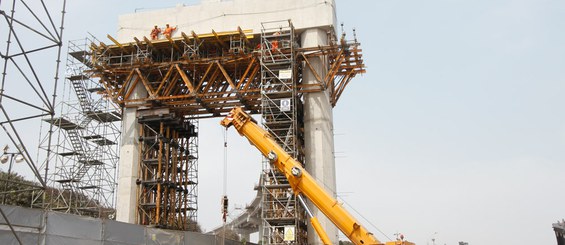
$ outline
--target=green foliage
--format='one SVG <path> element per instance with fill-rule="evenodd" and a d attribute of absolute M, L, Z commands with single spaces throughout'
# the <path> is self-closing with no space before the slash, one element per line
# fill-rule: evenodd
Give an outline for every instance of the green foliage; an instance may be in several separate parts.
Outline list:
<path fill-rule="evenodd" d="M 240 241 L 240 238 L 238 234 L 234 231 L 226 228 L 225 230 L 220 231 L 217 235 L 221 237 L 224 237 L 224 235 L 226 239 L 228 239 L 236 241 Z"/>
<path fill-rule="evenodd" d="M 19 206 L 26 207 L 31 207 L 32 201 L 34 197 L 36 197 L 42 192 L 40 186 L 36 183 L 31 182 L 26 180 L 21 176 L 15 173 L 8 174 L 4 172 L 0 171 L 0 202 L 9 205 Z"/>
<path fill-rule="evenodd" d="M 186 228 L 187 226 L 187 231 L 198 232 L 198 233 L 202 233 L 202 230 L 200 226 L 196 221 L 192 220 L 188 220 L 187 223 Z"/>
<path fill-rule="evenodd" d="M 43 190 L 42 186 L 38 183 L 26 180 L 21 176 L 16 173 L 12 173 L 8 174 L 4 172 L 0 171 L 0 202 L 9 205 L 28 207 L 47 207 L 47 209 L 55 209 L 65 207 L 70 208 L 71 213 L 102 218 L 110 218 L 109 215 L 115 212 L 112 208 L 103 206 L 97 201 L 81 193 L 48 187 Z M 82 211 L 81 212 L 73 211 L 76 207 L 80 207 L 84 210 L 92 210 L 88 212 Z M 47 205 L 42 205 L 44 203 Z"/>

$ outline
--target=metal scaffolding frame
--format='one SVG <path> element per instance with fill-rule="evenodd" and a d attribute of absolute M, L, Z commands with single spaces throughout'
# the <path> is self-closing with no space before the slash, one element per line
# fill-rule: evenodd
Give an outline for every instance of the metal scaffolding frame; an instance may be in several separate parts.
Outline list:
<path fill-rule="evenodd" d="M 304 159 L 303 147 L 304 137 L 301 133 L 303 128 L 302 117 L 302 102 L 297 91 L 297 85 L 301 79 L 296 62 L 296 49 L 298 45 L 296 41 L 295 31 L 290 19 L 284 21 L 262 22 L 261 39 L 261 111 L 262 125 L 289 154 L 300 161 Z M 264 157 L 262 171 L 262 176 L 260 185 L 262 189 L 260 238 L 263 244 L 307 244 L 307 229 L 305 209 L 301 205 L 294 194 L 285 176 L 273 167 L 270 161 Z"/>
<path fill-rule="evenodd" d="M 178 117 L 173 113 L 169 113 L 167 109 L 159 109 L 157 110 L 139 111 L 137 122 L 141 124 L 139 136 L 140 145 L 139 178 L 137 182 L 136 223 L 162 228 L 181 230 L 190 230 L 197 219 L 197 196 L 198 172 L 197 168 L 198 152 L 198 120 L 182 117 Z"/>
<path fill-rule="evenodd" d="M 17 150 L 24 158 L 35 181 L 39 183 L 41 190 L 46 188 L 46 175 L 41 171 L 47 168 L 49 162 L 40 162 L 41 157 L 39 152 L 37 158 L 31 157 L 36 147 L 30 148 L 29 138 L 22 132 L 29 132 L 31 121 L 54 115 L 59 77 L 60 58 L 62 43 L 64 17 L 66 4 L 65 0 L 55 2 L 33 1 L 13 0 L 15 1 L 1 1 L 0 6 L 0 39 L 5 46 L 0 52 L 1 63 L 0 114 L 0 126 L 13 146 L 17 146 Z M 52 68 L 45 64 L 53 64 Z M 57 21 L 60 25 L 57 28 Z M 45 154 L 49 156 L 49 151 Z M 49 61 L 44 60 L 47 57 Z"/>
<path fill-rule="evenodd" d="M 92 68 L 91 54 L 86 47 L 96 39 L 92 37 L 83 40 L 69 41 L 66 65 L 65 85 L 62 102 L 58 104 L 59 114 L 55 117 L 46 118 L 42 121 L 53 127 L 52 134 L 57 137 L 49 144 L 39 145 L 45 149 L 51 149 L 54 154 L 50 160 L 54 163 L 52 171 L 48 173 L 48 184 L 58 189 L 50 188 L 47 194 L 51 196 L 47 208 L 52 210 L 95 217 L 110 218 L 114 217 L 117 168 L 119 153 L 119 148 L 121 117 L 120 109 L 102 93 L 104 90 L 98 80 L 88 72 Z"/>
<path fill-rule="evenodd" d="M 177 141 L 188 136 L 171 134 L 173 125 L 169 125 L 169 121 L 225 116 L 233 107 L 240 107 L 252 114 L 261 114 L 263 124 L 272 133 L 291 155 L 300 161 L 304 160 L 302 96 L 306 93 L 328 91 L 333 106 L 351 79 L 357 75 L 365 72 L 358 43 L 342 40 L 338 44 L 333 37 L 329 45 L 301 49 L 296 42 L 297 37 L 291 21 L 285 21 L 264 23 L 260 34 L 252 34 L 254 30 L 245 30 L 238 27 L 236 31 L 216 32 L 201 34 L 181 32 L 180 37 L 152 40 L 146 38 L 133 38 L 133 42 L 120 43 L 109 35 L 112 45 L 97 41 L 90 44 L 92 69 L 92 74 L 99 78 L 107 96 L 122 107 L 137 108 L 139 114 L 153 117 L 138 118 L 143 139 L 139 164 L 141 170 L 137 194 L 137 223 L 175 229 L 187 229 L 177 217 L 196 220 L 197 201 L 197 182 L 181 188 L 193 187 L 194 206 L 178 207 L 179 196 L 170 189 L 177 189 L 183 177 L 181 171 L 167 171 L 184 164 L 169 140 Z M 263 201 L 265 228 L 262 232 L 261 239 L 276 242 L 275 233 L 291 225 L 295 231 L 294 244 L 306 244 L 306 226 L 304 210 L 294 198 L 283 177 L 273 172 L 265 163 L 262 178 Z M 308 60 L 320 56 L 328 57 L 328 76 L 320 77 L 311 67 Z M 317 83 L 302 84 L 302 72 L 309 68 L 316 76 Z M 178 214 L 178 210 L 193 207 L 194 214 Z M 197 179 L 197 161 L 190 162 L 194 174 L 193 179 Z M 196 141 L 191 152 L 197 152 L 197 137 L 187 137 Z M 144 140 L 156 137 L 163 142 L 159 143 Z M 147 97 L 134 96 L 136 89 Z M 277 216 L 282 210 L 283 216 Z M 332 31 L 327 34 L 335 36 Z"/>
<path fill-rule="evenodd" d="M 59 79 L 60 57 L 62 47 L 63 29 L 66 5 L 66 0 L 46 2 L 42 1 L 34 1 L 14 0 L 12 1 L 0 1 L 0 41 L 4 45 L 0 51 L 1 80 L 0 85 L 0 125 L 5 135 L 4 139 L 10 142 L 1 142 L 1 144 L 10 143 L 16 147 L 16 152 L 9 154 L 17 154 L 23 157 L 28 168 L 22 175 L 33 178 L 37 185 L 27 186 L 22 190 L 17 190 L 18 193 L 31 192 L 32 198 L 30 206 L 43 207 L 42 193 L 47 187 L 47 175 L 44 169 L 48 169 L 49 161 L 39 160 L 45 155 L 49 158 L 50 152 L 49 148 L 44 154 L 35 151 L 35 146 L 30 145 L 29 135 L 35 135 L 30 124 L 43 117 L 54 116 Z M 2 207 L 0 212 L 19 244 L 23 244 L 11 224 Z M 51 140 L 51 133 L 46 138 L 47 142 Z M 3 183 L 14 182 L 7 178 Z M 33 153 L 37 153 L 36 158 L 32 157 Z"/>

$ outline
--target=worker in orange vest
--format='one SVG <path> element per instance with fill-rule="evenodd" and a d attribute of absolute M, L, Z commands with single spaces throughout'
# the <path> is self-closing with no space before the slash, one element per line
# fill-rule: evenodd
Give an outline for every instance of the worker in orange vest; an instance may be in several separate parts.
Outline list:
<path fill-rule="evenodd" d="M 166 24 L 166 27 L 163 33 L 163 34 L 166 38 L 170 38 L 172 36 L 172 32 L 173 32 L 178 28 L 176 27 L 170 27 L 169 24 Z"/>
<path fill-rule="evenodd" d="M 272 52 L 276 52 L 279 48 L 279 45 L 278 36 L 280 36 L 280 32 L 276 31 L 273 35 L 274 37 L 278 37 L 271 41 L 271 50 Z"/>
<path fill-rule="evenodd" d="M 158 35 L 161 33 L 161 29 L 157 27 L 159 26 L 155 25 L 153 30 L 151 31 L 150 36 L 151 34 L 151 39 L 154 40 L 158 39 Z"/>

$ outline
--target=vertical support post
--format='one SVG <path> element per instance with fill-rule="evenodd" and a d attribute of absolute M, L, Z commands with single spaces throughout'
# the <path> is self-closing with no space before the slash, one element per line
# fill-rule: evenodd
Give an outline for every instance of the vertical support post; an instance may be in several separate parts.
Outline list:
<path fill-rule="evenodd" d="M 163 162 L 163 150 L 164 144 L 163 146 L 164 136 L 164 123 L 160 121 L 159 138 L 158 160 L 157 179 L 157 190 L 156 205 L 156 209 L 155 224 L 159 225 L 160 224 L 160 220 L 161 212 L 160 212 L 162 200 L 162 192 L 161 194 L 163 176 L 162 172 Z"/>
<path fill-rule="evenodd" d="M 139 129 L 140 125 L 137 122 L 137 109 L 125 107 L 123 110 L 122 121 L 122 129 L 119 166 L 119 173 L 117 193 L 116 220 L 119 221 L 129 223 L 135 223 L 136 211 L 137 204 L 136 202 L 137 196 L 135 195 L 136 191 L 136 181 L 138 177 L 140 153 L 138 140 L 139 136 Z M 132 98 L 142 98 L 147 97 L 147 92 L 140 83 L 133 89 Z M 136 76 L 131 76 L 133 81 L 138 78 Z"/>
<path fill-rule="evenodd" d="M 327 191 L 336 197 L 336 184 L 334 150 L 333 125 L 333 113 L 329 94 L 329 90 L 312 93 L 305 93 L 304 98 L 305 156 L 306 168 L 309 173 L 323 184 Z M 312 28 L 304 31 L 301 36 L 301 43 L 303 48 L 322 46 L 327 45 L 327 31 L 317 28 Z M 318 217 L 323 228 L 327 233 L 333 244 L 338 244 L 338 230 L 314 205 L 308 204 L 314 216 Z M 308 60 L 316 72 L 324 77 L 327 72 L 327 59 L 322 56 Z M 303 84 L 317 84 L 316 76 L 308 68 L 303 68 Z M 308 225 L 308 238 L 309 244 L 321 244 L 311 224 Z"/>

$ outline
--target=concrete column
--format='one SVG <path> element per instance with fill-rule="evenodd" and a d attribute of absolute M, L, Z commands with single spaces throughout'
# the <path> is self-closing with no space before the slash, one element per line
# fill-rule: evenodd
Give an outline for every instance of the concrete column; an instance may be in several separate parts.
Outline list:
<path fill-rule="evenodd" d="M 336 195 L 336 181 L 334 151 L 333 122 L 333 113 L 329 95 L 327 91 L 311 93 L 304 94 L 304 101 L 305 152 L 306 170 L 324 186 L 326 190 L 335 197 Z M 302 47 L 315 47 L 319 45 L 327 45 L 327 31 L 317 28 L 312 28 L 305 31 L 301 36 Z M 313 204 L 308 205 L 318 219 L 327 233 L 333 244 L 338 244 L 338 230 L 336 226 L 323 215 Z M 325 77 L 327 70 L 327 60 L 322 57 L 309 60 L 312 66 L 321 77 Z M 318 83 L 315 77 L 308 67 L 303 68 L 303 82 L 306 84 L 313 84 Z M 309 223 L 308 232 L 308 240 L 309 244 L 321 244 L 320 240 Z"/>
<path fill-rule="evenodd" d="M 136 180 L 140 177 L 138 176 L 139 164 L 139 159 L 140 155 L 138 137 L 139 139 L 139 125 L 137 122 L 137 108 L 124 108 L 122 116 L 122 128 L 121 135 L 120 156 L 118 170 L 117 203 L 116 208 L 116 220 L 129 223 L 135 223 L 136 197 Z M 130 98 L 143 98 L 147 97 L 147 92 L 142 83 L 138 83 L 133 92 Z M 133 76 L 132 81 L 138 78 Z"/>

